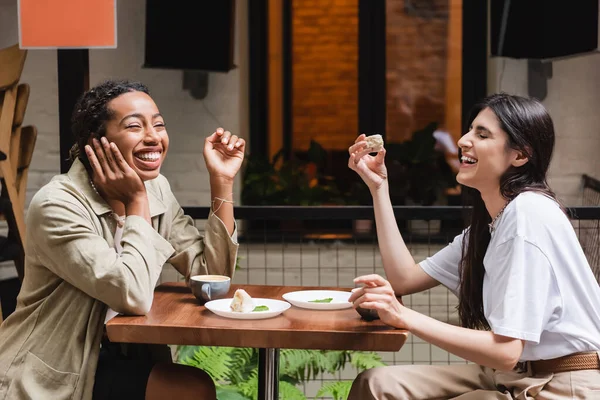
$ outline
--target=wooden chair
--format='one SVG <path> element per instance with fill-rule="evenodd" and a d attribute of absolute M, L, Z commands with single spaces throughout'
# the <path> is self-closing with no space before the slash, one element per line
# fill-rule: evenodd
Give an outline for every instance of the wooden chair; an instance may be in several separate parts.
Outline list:
<path fill-rule="evenodd" d="M 19 237 L 21 232 L 18 228 L 14 212 L 13 202 L 10 198 L 4 186 L 4 179 L 2 178 L 3 187 L 0 193 L 0 218 L 4 218 L 7 222 L 9 229 L 8 236 L 5 238 L 0 237 L 0 244 L 5 244 L 0 249 L 0 260 L 14 260 L 19 277 L 22 280 L 24 276 L 24 244 Z M 18 151 L 13 159 L 17 160 L 16 167 L 17 165 L 15 183 L 17 190 L 18 197 L 17 201 L 24 210 L 26 200 L 28 171 L 32 158 L 37 136 L 37 129 L 33 126 L 26 126 L 21 129 L 18 137 L 19 145 Z"/>
<path fill-rule="evenodd" d="M 0 50 L 0 115 L 0 177 L 2 181 L 2 191 L 0 195 L 0 210 L 9 227 L 9 235 L 3 242 L 4 246 L 0 250 L 0 259 L 14 259 L 20 279 L 23 279 L 23 252 L 25 240 L 24 204 L 25 204 L 27 172 L 30 162 L 37 133 L 34 127 L 21 128 L 29 96 L 29 86 L 25 84 L 18 84 L 23 68 L 27 52 L 20 49 L 17 45 Z"/>

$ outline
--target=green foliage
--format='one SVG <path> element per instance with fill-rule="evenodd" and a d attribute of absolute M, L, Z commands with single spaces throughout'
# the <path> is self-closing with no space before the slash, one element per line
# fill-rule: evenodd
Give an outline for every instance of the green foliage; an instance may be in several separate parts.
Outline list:
<path fill-rule="evenodd" d="M 258 393 L 258 350 L 249 348 L 212 347 L 198 346 L 179 346 L 177 359 L 179 363 L 203 369 L 213 378 L 217 387 L 218 400 L 256 400 Z M 282 349 L 280 355 L 280 382 L 279 386 L 280 398 L 288 400 L 306 400 L 305 396 L 297 386 L 310 380 L 325 372 L 333 374 L 341 370 L 349 363 L 360 370 L 383 365 L 379 356 L 373 352 L 304 350 L 300 349 Z M 352 382 L 348 381 L 325 383 L 319 392 L 318 396 L 330 396 L 336 399 L 346 399 Z"/>
<path fill-rule="evenodd" d="M 344 199 L 333 177 L 325 176 L 323 172 L 327 155 L 326 150 L 317 142 L 311 141 L 310 147 L 307 153 L 308 160 L 302 160 L 295 158 L 285 161 L 283 149 L 274 155 L 272 160 L 262 157 L 254 157 L 250 155 L 246 157 L 243 175 L 243 184 L 241 196 L 242 203 L 246 205 L 301 205 L 344 204 Z"/>
<path fill-rule="evenodd" d="M 359 370 L 364 370 L 382 366 L 385 366 L 380 357 L 376 353 L 372 352 L 352 352 L 350 363 L 354 366 Z"/>
<path fill-rule="evenodd" d="M 326 372 L 333 373 L 343 368 L 346 363 L 350 358 L 350 351 L 323 351 L 296 349 L 286 349 L 281 351 L 280 370 L 281 375 L 288 377 L 296 383 L 305 382 L 314 378 L 321 373 Z"/>
<path fill-rule="evenodd" d="M 329 382 L 324 384 L 317 393 L 316 398 L 329 396 L 336 400 L 346 400 L 349 394 L 352 385 L 352 381 L 339 381 L 337 382 Z"/>
<path fill-rule="evenodd" d="M 442 154 L 435 150 L 435 140 L 433 134 L 437 128 L 437 123 L 431 123 L 421 130 L 414 132 L 411 139 L 400 143 L 389 143 L 385 145 L 386 151 L 386 162 L 388 170 L 389 180 L 394 183 L 390 186 L 390 195 L 394 203 L 403 203 L 405 198 L 410 198 L 415 204 L 426 205 L 432 205 L 439 196 L 444 188 L 455 186 L 456 182 L 454 174 L 448 168 L 444 168 L 445 162 Z"/>
<path fill-rule="evenodd" d="M 306 400 L 306 396 L 304 394 L 299 388 L 292 384 L 288 382 L 284 381 L 280 381 L 279 386 L 279 398 L 287 400 Z"/>
<path fill-rule="evenodd" d="M 187 365 L 203 369 L 211 376 L 216 383 L 227 381 L 229 377 L 232 350 L 225 347 L 202 347 L 196 347 L 192 354 L 186 358 L 184 363 Z"/>
<path fill-rule="evenodd" d="M 258 396 L 258 369 L 253 369 L 248 376 L 247 380 L 235 383 L 240 393 L 250 400 L 257 400 Z"/>
<path fill-rule="evenodd" d="M 226 386 L 222 387 L 217 387 L 217 399 L 220 400 L 247 400 L 248 398 L 243 395 L 239 393 L 236 387 Z"/>

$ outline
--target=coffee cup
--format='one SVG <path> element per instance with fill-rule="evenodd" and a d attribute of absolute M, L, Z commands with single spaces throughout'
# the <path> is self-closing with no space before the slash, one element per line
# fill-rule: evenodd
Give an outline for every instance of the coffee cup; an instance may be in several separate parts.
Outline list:
<path fill-rule="evenodd" d="M 355 308 L 359 315 L 360 314 L 363 319 L 367 321 L 372 321 L 376 320 L 380 318 L 378 313 L 377 310 L 371 309 L 367 309 L 359 306 Z"/>
<path fill-rule="evenodd" d="M 193 294 L 198 300 L 202 304 L 215 299 L 225 298 L 229 292 L 231 281 L 230 277 L 221 275 L 195 275 L 190 278 L 190 286 Z"/>

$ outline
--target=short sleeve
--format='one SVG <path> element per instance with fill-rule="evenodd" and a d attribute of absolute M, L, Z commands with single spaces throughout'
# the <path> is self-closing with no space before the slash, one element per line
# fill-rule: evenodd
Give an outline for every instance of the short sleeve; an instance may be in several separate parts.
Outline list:
<path fill-rule="evenodd" d="M 462 246 L 465 230 L 460 235 L 456 236 L 452 242 L 435 254 L 420 263 L 421 268 L 430 276 L 445 286 L 457 296 L 458 296 L 460 280 L 459 268 L 462 257 Z"/>
<path fill-rule="evenodd" d="M 562 304 L 558 287 L 550 262 L 542 251 L 536 246 L 521 236 L 517 236 L 500 245 L 493 252 L 493 257 L 486 261 L 486 282 L 484 286 L 484 310 L 486 318 L 493 332 L 500 335 L 539 343 L 540 337 L 554 313 L 559 310 Z"/>

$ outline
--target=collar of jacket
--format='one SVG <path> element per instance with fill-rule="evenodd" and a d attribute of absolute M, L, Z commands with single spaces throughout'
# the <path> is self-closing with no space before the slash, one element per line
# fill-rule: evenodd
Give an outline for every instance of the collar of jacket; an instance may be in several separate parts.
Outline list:
<path fill-rule="evenodd" d="M 93 188 L 90 182 L 90 177 L 83 164 L 79 159 L 76 159 L 67 173 L 69 177 L 81 191 L 90 203 L 95 213 L 99 216 L 113 212 L 111 208 L 108 204 Z M 165 205 L 157 193 L 152 181 L 145 182 L 146 189 L 148 197 L 150 213 L 151 217 L 163 214 L 167 211 Z"/>

